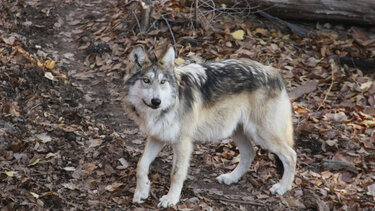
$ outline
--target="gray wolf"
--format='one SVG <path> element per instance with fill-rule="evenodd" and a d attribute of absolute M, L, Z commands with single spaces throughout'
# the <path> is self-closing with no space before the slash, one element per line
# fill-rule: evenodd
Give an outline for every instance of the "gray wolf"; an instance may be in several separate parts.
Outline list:
<path fill-rule="evenodd" d="M 133 199 L 133 203 L 141 203 L 148 197 L 150 189 L 150 182 L 148 175 L 150 165 L 165 144 L 171 144 L 174 153 L 169 192 L 161 198 L 158 207 L 167 207 L 178 203 L 184 182 L 186 178 L 194 142 L 204 142 L 221 140 L 231 136 L 240 151 L 240 161 L 238 165 L 232 172 L 221 175 L 216 178 L 220 183 L 231 184 L 236 183 L 247 171 L 255 156 L 255 151 L 251 141 L 276 154 L 282 162 L 284 171 L 281 181 L 270 188 L 271 193 L 281 195 L 292 188 L 294 178 L 297 155 L 293 148 L 292 110 L 282 77 L 278 70 L 248 59 L 233 59 L 203 64 L 192 64 L 175 67 L 174 63 L 175 55 L 174 49 L 170 46 L 157 61 L 151 62 L 142 46 L 136 46 L 129 55 L 130 70 L 125 79 L 125 86 L 124 107 L 129 116 L 138 124 L 140 128 L 147 136 L 147 142 L 143 153 L 137 165 L 136 176 L 137 183 Z"/>

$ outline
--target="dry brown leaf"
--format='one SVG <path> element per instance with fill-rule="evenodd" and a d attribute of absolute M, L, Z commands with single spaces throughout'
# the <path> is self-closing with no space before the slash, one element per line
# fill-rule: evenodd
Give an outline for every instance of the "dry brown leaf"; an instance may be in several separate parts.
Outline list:
<path fill-rule="evenodd" d="M 105 191 L 106 190 L 110 192 L 113 192 L 114 191 L 118 188 L 124 184 L 119 182 L 115 182 L 110 185 L 108 185 L 105 187 Z"/>
<path fill-rule="evenodd" d="M 335 122 L 339 122 L 347 120 L 348 118 L 345 113 L 341 112 L 337 112 L 339 113 L 328 113 L 324 115 L 330 120 Z"/>
<path fill-rule="evenodd" d="M 317 87 L 318 84 L 317 81 L 313 80 L 306 82 L 303 84 L 297 87 L 292 89 L 292 90 L 288 92 L 288 94 L 291 100 L 295 100 L 304 95 L 314 91 Z"/>

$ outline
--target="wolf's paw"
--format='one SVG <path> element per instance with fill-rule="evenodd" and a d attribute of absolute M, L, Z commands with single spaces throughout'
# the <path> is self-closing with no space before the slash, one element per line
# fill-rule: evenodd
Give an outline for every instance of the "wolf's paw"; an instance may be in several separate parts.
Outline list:
<path fill-rule="evenodd" d="M 281 185 L 281 183 L 278 183 L 274 184 L 270 190 L 272 194 L 277 194 L 282 195 L 286 192 L 292 188 L 290 187 L 289 187 Z"/>
<path fill-rule="evenodd" d="M 133 199 L 133 203 L 135 203 L 140 204 L 144 202 L 145 201 L 143 200 L 148 198 L 148 192 L 144 191 L 139 191 L 135 190 L 137 191 L 134 194 Z"/>
<path fill-rule="evenodd" d="M 168 195 L 164 195 L 160 200 L 159 205 L 158 203 L 158 208 L 166 208 L 170 206 L 175 205 L 177 204 L 179 200 L 179 196 L 173 195 L 172 195 L 166 194 Z"/>
<path fill-rule="evenodd" d="M 147 182 L 142 185 L 139 185 L 143 187 L 137 187 L 134 194 L 133 199 L 133 203 L 137 203 L 140 204 L 144 202 L 143 200 L 148 198 L 150 187 L 150 181 L 145 181 Z"/>
<path fill-rule="evenodd" d="M 239 179 L 240 178 L 234 178 L 233 175 L 232 175 L 229 173 L 225 174 L 223 174 L 217 177 L 216 178 L 219 183 L 224 184 L 222 183 L 229 185 L 235 183 L 237 183 Z"/>

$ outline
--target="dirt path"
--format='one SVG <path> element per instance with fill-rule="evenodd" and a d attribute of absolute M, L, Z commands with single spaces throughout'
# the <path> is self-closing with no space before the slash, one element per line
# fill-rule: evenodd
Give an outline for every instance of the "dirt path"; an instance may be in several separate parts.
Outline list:
<path fill-rule="evenodd" d="M 123 22 L 130 11 L 124 1 L 84 0 L 36 0 L 26 1 L 17 0 L 0 3 L 0 10 L 5 17 L 0 19 L 0 51 L 0 191 L 0 207 L 12 210 L 155 210 L 159 198 L 168 191 L 172 156 L 170 147 L 166 146 L 152 165 L 149 176 L 152 182 L 151 195 L 144 204 L 134 206 L 131 202 L 135 186 L 135 166 L 142 152 L 145 138 L 131 121 L 125 116 L 121 106 L 122 81 L 128 52 L 139 39 L 126 26 L 132 25 L 132 17 Z M 337 35 L 324 31 L 317 40 L 303 40 L 284 34 L 277 27 L 269 26 L 211 22 L 219 32 L 203 31 L 203 39 L 199 34 L 192 37 L 203 43 L 206 47 L 192 46 L 190 50 L 205 59 L 215 59 L 218 55 L 237 56 L 242 53 L 251 56 L 257 55 L 260 62 L 275 61 L 274 66 L 289 67 L 283 70 L 289 86 L 297 87 L 309 77 L 319 80 L 319 86 L 294 101 L 296 137 L 296 148 L 298 156 L 297 174 L 293 190 L 282 196 L 272 196 L 268 190 L 280 177 L 275 168 L 273 154 L 259 148 L 255 159 L 247 174 L 235 185 L 229 186 L 218 184 L 214 178 L 233 169 L 239 161 L 238 150 L 228 139 L 219 145 L 213 144 L 196 145 L 191 162 L 188 179 L 184 185 L 181 200 L 176 209 L 183 210 L 313 210 L 363 208 L 371 207 L 375 203 L 368 188 L 373 186 L 373 163 L 365 160 L 373 160 L 372 129 L 363 127 L 373 124 L 363 108 L 369 113 L 373 112 L 361 97 L 357 99 L 361 106 L 350 107 L 348 102 L 341 102 L 341 98 L 333 100 L 328 97 L 323 108 L 319 111 L 319 99 L 326 94 L 324 89 L 330 86 L 331 79 L 319 77 L 330 76 L 336 67 L 324 55 L 332 48 L 332 52 L 345 52 L 349 46 L 358 52 L 357 45 L 351 46 L 352 40 L 345 42 L 336 42 Z M 339 80 L 347 81 L 349 85 L 332 82 L 332 95 L 338 95 L 339 90 L 347 90 L 349 96 L 361 96 L 371 102 L 369 97 L 375 88 L 368 77 L 345 70 Z M 168 42 L 168 27 L 157 22 L 158 26 L 144 42 L 162 48 L 158 44 Z M 322 168 L 324 158 L 346 160 L 351 169 L 329 170 Z M 183 43 L 190 32 L 178 25 L 178 20 L 175 25 L 171 22 L 178 42 Z M 231 39 L 229 31 L 247 28 L 246 43 Z M 356 29 L 345 35 L 363 38 L 363 31 Z M 44 61 L 57 61 L 54 68 L 47 68 Z M 325 51 L 321 59 L 315 59 L 310 56 L 316 55 Z M 235 47 L 239 42 L 244 48 L 239 53 Z M 324 43 L 336 43 L 327 48 Z M 324 50 L 311 51 L 317 46 Z M 52 74 L 55 78 L 49 77 L 46 73 Z M 224 42 L 228 48 L 222 48 Z"/>
<path fill-rule="evenodd" d="M 72 84 L 82 91 L 83 95 L 82 104 L 87 110 L 87 114 L 105 124 L 111 123 L 107 126 L 121 130 L 127 118 L 123 114 L 119 100 L 119 79 L 115 85 L 112 78 L 107 76 L 105 72 L 97 68 L 92 68 L 84 64 L 86 58 L 90 53 L 94 55 L 100 55 L 104 48 L 108 48 L 108 44 L 94 41 L 93 32 L 106 24 L 110 17 L 106 16 L 111 5 L 111 1 L 82 1 L 74 1 L 74 3 L 66 5 L 62 4 L 58 6 L 66 6 L 61 8 L 56 8 L 57 15 L 58 19 L 62 19 L 64 21 L 59 32 L 54 41 L 57 45 L 53 50 L 59 52 L 62 62 L 61 66 L 67 71 L 68 75 L 72 79 Z M 90 25 L 90 23 L 95 23 L 98 19 L 102 19 L 101 24 L 95 24 L 95 27 L 88 28 L 84 31 L 81 29 L 86 25 Z M 85 41 L 90 43 L 89 49 L 80 50 L 79 48 Z"/>

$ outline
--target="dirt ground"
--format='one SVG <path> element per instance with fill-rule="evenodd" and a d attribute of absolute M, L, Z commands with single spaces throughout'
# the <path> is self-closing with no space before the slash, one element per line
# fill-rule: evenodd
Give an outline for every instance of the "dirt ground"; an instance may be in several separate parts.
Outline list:
<path fill-rule="evenodd" d="M 123 112 L 121 105 L 123 77 L 127 66 L 126 58 L 129 51 L 142 35 L 134 36 L 126 23 L 134 20 L 130 6 L 122 1 L 82 0 L 19 0 L 0 2 L 0 210 L 155 210 L 159 198 L 168 192 L 172 153 L 170 147 L 166 146 L 152 165 L 149 176 L 152 182 L 151 195 L 143 205 L 135 205 L 131 203 L 135 185 L 135 167 L 143 149 L 145 137 Z M 375 55 L 371 44 L 354 46 L 340 41 L 340 36 L 353 36 L 345 39 L 355 40 L 355 32 L 347 27 L 336 29 L 343 31 L 333 37 L 339 41 L 332 41 L 330 32 L 321 33 L 318 41 L 294 38 L 290 33 L 275 26 L 266 27 L 255 20 L 256 42 L 281 54 L 277 56 L 259 51 L 236 51 L 236 55 L 244 55 L 281 68 L 293 96 L 294 118 L 296 149 L 298 156 L 297 172 L 294 188 L 283 196 L 271 195 L 268 189 L 281 178 L 277 171 L 274 155 L 258 147 L 257 155 L 251 168 L 238 184 L 229 186 L 218 184 L 215 177 L 234 168 L 238 162 L 238 149 L 227 139 L 219 145 L 207 144 L 195 146 L 188 178 L 184 185 L 180 203 L 171 210 L 373 210 L 375 193 L 374 103 L 375 91 L 374 74 L 365 74 L 356 69 L 332 70 L 337 67 L 329 58 L 338 51 L 349 52 L 347 56 L 370 58 Z M 153 36 L 159 36 L 161 41 L 170 40 L 168 27 L 150 32 L 150 37 L 145 38 L 144 44 L 149 45 L 156 41 Z M 208 60 L 216 58 L 220 54 L 234 51 L 212 47 L 218 51 L 197 56 Z M 284 66 L 282 52 L 277 46 L 296 50 L 286 57 L 290 65 Z M 317 48 L 325 50 L 320 59 L 313 60 Z M 306 78 L 318 80 L 318 84 L 305 84 Z M 372 40 L 374 29 L 365 28 Z M 205 48 L 211 48 L 212 43 L 202 41 Z M 333 83 L 333 74 L 338 81 L 345 79 L 348 83 L 341 82 Z M 173 30 L 189 30 L 172 25 Z M 220 35 L 214 35 L 219 40 L 229 39 Z M 226 42 L 221 42 L 222 46 L 232 47 Z M 276 48 L 272 40 L 278 40 Z M 307 86 L 314 86 L 309 92 Z M 177 40 L 185 39 L 181 35 Z M 253 16 L 248 21 L 255 21 Z"/>

